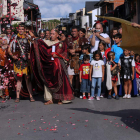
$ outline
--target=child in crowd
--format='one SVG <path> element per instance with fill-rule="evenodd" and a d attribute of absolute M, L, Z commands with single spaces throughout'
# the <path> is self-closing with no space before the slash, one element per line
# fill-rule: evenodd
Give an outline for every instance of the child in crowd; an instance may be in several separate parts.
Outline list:
<path fill-rule="evenodd" d="M 124 49 L 124 56 L 120 58 L 119 63 L 119 64 L 121 67 L 121 77 L 124 83 L 124 89 L 125 95 L 123 96 L 124 100 L 126 98 L 130 99 L 131 97 L 132 85 L 132 81 L 134 78 L 134 72 L 135 62 L 133 58 L 133 57 L 130 56 L 130 51 L 126 49 Z"/>
<path fill-rule="evenodd" d="M 88 55 L 84 55 L 83 59 L 84 63 L 84 64 L 81 65 L 79 69 L 80 71 L 80 72 L 79 76 L 81 85 L 80 92 L 84 93 L 83 94 L 83 99 L 86 99 L 85 93 L 88 93 L 88 100 L 90 97 L 90 84 L 89 77 L 90 63 L 89 64 L 90 56 Z"/>
<path fill-rule="evenodd" d="M 104 80 L 104 63 L 102 59 L 102 56 L 99 50 L 98 50 L 94 52 L 93 57 L 94 60 L 92 60 L 90 70 L 90 81 L 92 81 L 91 94 L 91 98 L 90 96 L 89 100 L 94 100 L 94 97 L 96 85 L 97 82 L 97 90 L 98 88 L 97 92 L 97 96 L 96 98 L 99 102 L 100 98 L 101 90 L 101 84 Z"/>
<path fill-rule="evenodd" d="M 104 62 L 106 65 L 106 58 L 105 54 L 106 44 L 104 41 L 100 41 L 99 44 L 98 50 L 100 51 Z"/>
<path fill-rule="evenodd" d="M 119 33 L 114 36 L 115 37 L 114 41 L 115 40 L 116 45 L 113 45 L 111 49 L 111 51 L 115 53 L 115 57 L 114 62 L 117 63 L 118 63 L 118 62 L 120 58 L 123 54 L 123 50 L 120 46 L 122 41 L 122 35 Z"/>
<path fill-rule="evenodd" d="M 89 55 L 90 58 L 89 61 L 90 64 L 93 59 L 93 54 L 89 53 L 89 45 L 83 45 L 82 48 L 82 53 L 79 59 L 83 65 L 84 61 L 83 60 L 84 55 Z"/>
<path fill-rule="evenodd" d="M 106 58 L 105 54 L 106 44 L 102 39 L 99 43 L 98 49 L 101 53 L 105 66 L 106 64 Z M 104 81 L 102 83 L 102 92 L 100 97 L 102 97 L 103 98 L 105 94 L 106 90 L 106 74 L 104 74 Z M 106 71 L 106 69 L 104 70 Z M 107 72 L 105 72 L 105 73 L 106 73 Z"/>
<path fill-rule="evenodd" d="M 107 68 L 107 81 L 106 82 L 107 88 L 109 91 L 108 95 L 108 99 L 109 99 L 113 98 L 111 97 L 112 89 L 113 87 L 114 89 L 115 95 L 115 99 L 118 100 L 119 100 L 118 93 L 117 94 L 117 89 L 118 75 L 117 64 L 113 61 L 115 58 L 115 53 L 110 51 L 107 55 L 108 59 L 107 66 L 106 64 Z"/>
<path fill-rule="evenodd" d="M 135 63 L 136 67 L 135 65 L 136 73 L 137 88 L 139 95 L 140 93 L 140 58 L 139 54 L 135 54 Z"/>

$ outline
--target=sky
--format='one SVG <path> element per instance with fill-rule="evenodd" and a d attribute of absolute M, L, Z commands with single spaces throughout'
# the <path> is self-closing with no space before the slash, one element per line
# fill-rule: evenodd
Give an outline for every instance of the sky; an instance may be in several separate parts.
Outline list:
<path fill-rule="evenodd" d="M 69 13 L 75 13 L 77 9 L 78 10 L 81 9 L 85 7 L 85 2 L 88 1 L 99 1 L 97 0 L 34 0 L 34 3 L 38 5 L 39 6 L 42 18 L 50 18 L 59 17 L 63 17 L 63 18 L 69 15 Z"/>

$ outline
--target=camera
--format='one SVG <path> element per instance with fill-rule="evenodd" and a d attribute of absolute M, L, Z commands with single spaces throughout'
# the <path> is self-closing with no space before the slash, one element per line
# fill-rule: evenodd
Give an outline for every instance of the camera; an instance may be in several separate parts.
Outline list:
<path fill-rule="evenodd" d="M 100 32 L 100 30 L 96 30 L 95 28 L 94 33 Z"/>

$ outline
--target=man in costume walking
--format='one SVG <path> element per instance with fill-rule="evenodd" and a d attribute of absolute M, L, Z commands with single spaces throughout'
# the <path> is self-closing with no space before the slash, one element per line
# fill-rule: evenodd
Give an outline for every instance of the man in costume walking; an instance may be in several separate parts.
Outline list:
<path fill-rule="evenodd" d="M 31 49 L 31 61 L 32 69 L 38 85 L 40 87 L 43 89 L 44 88 L 44 97 L 45 101 L 47 101 L 44 105 L 53 104 L 53 99 L 54 99 L 58 100 L 58 104 L 62 104 L 62 101 L 69 101 L 73 99 L 74 97 L 72 93 L 72 89 L 67 72 L 67 67 L 65 63 L 65 61 L 68 61 L 67 54 L 67 46 L 65 42 L 61 42 L 58 40 L 59 32 L 58 30 L 55 29 L 51 30 L 51 40 L 44 40 L 44 41 L 40 39 L 39 40 L 35 40 L 34 45 Z M 44 87 L 43 87 L 42 85 L 44 85 Z"/>
<path fill-rule="evenodd" d="M 27 40 L 25 33 L 25 28 L 24 24 L 19 24 L 18 29 L 18 33 L 14 40 L 10 43 L 10 47 L 8 48 L 8 52 L 10 56 L 13 60 L 14 66 L 14 72 L 17 76 L 16 94 L 16 98 L 15 102 L 18 103 L 20 102 L 20 97 L 19 97 L 21 89 L 22 81 L 23 76 L 25 75 L 25 78 L 27 87 L 30 97 L 30 101 L 33 102 L 35 101 L 32 96 L 32 89 L 31 82 L 29 78 L 30 78 L 30 75 L 28 75 L 29 71 L 29 67 L 30 51 L 30 47 L 29 40 Z"/>

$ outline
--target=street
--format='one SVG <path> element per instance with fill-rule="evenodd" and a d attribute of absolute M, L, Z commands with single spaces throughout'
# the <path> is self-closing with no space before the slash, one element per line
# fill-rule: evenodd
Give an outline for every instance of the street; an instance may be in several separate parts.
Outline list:
<path fill-rule="evenodd" d="M 39 96 L 36 96 L 36 102 L 32 103 L 28 100 L 21 100 L 19 104 L 14 103 L 13 98 L 5 103 L 0 102 L 0 134 L 1 140 L 104 140 L 139 140 L 140 134 L 140 97 L 136 98 L 128 99 L 124 99 L 120 98 L 118 101 L 113 99 L 109 100 L 105 98 L 101 99 L 101 101 L 95 101 L 97 100 L 92 101 L 84 100 L 77 98 L 71 104 L 67 104 L 59 105 L 55 104 L 46 106 L 43 103 L 43 97 Z"/>

